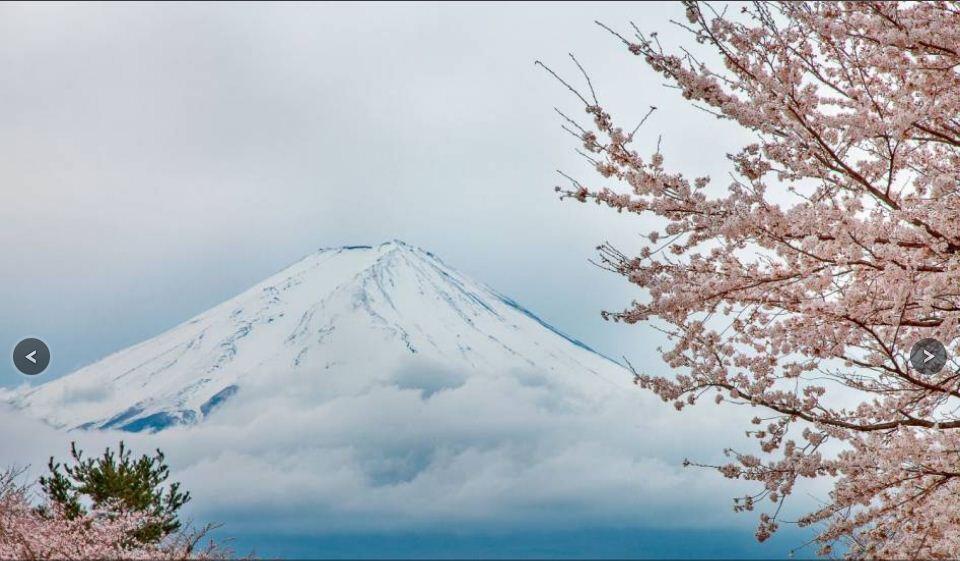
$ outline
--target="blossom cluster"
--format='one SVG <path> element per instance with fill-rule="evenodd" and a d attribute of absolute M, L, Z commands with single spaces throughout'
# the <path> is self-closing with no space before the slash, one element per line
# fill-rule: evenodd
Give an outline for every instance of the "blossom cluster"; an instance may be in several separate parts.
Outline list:
<path fill-rule="evenodd" d="M 103 508 L 78 517 L 68 517 L 60 506 L 54 503 L 36 505 L 31 500 L 29 487 L 19 483 L 17 472 L 8 471 L 0 474 L 0 558 L 13 560 L 46 559 L 96 560 L 103 559 L 142 559 L 146 560 L 217 559 L 227 557 L 227 552 L 212 543 L 202 545 L 207 530 L 177 533 L 158 544 L 143 544 L 132 538 L 130 534 L 154 520 L 144 512 L 125 512 L 121 509 Z"/>
<path fill-rule="evenodd" d="M 723 184 L 668 168 L 664 153 L 642 154 L 633 148 L 634 133 L 618 127 L 598 101 L 577 92 L 593 125 L 584 126 L 565 118 L 600 175 L 597 184 L 558 188 L 564 196 L 652 218 L 660 225 L 637 256 L 608 245 L 599 248 L 603 264 L 643 290 L 628 309 L 604 315 L 617 321 L 665 325 L 672 344 L 662 352 L 670 373 L 636 372 L 636 382 L 681 410 L 708 396 L 711 401 L 737 403 L 765 410 L 747 431 L 756 441 L 756 453 L 728 451 L 732 463 L 717 467 L 727 477 L 759 482 L 757 494 L 735 500 L 735 510 L 763 509 L 756 537 L 763 541 L 782 525 L 781 507 L 801 478 L 828 478 L 836 483 L 823 507 L 792 522 L 818 528 L 822 554 L 842 548 L 850 557 L 960 558 L 960 374 L 954 366 L 929 376 L 909 367 L 910 346 L 927 336 L 940 339 L 956 357 L 960 311 L 960 47 L 960 4 L 953 2 L 757 2 L 732 15 L 701 2 L 685 2 L 686 20 L 678 23 L 719 63 L 707 63 L 694 56 L 694 47 L 671 53 L 654 34 L 611 32 L 700 109 L 750 131 L 755 140 L 729 156 L 732 178 Z"/>

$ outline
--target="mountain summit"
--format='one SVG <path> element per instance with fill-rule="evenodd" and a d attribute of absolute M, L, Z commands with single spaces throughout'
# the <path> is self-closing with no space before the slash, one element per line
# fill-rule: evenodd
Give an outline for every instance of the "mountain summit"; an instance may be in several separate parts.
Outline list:
<path fill-rule="evenodd" d="M 572 384 L 585 391 L 599 383 L 626 384 L 629 380 L 623 368 L 561 333 L 510 299 L 452 269 L 429 252 L 396 240 L 376 246 L 352 246 L 320 250 L 237 296 L 164 333 L 48 383 L 16 392 L 10 402 L 57 427 L 68 429 L 115 429 L 138 432 L 199 423 L 242 392 L 279 393 L 294 379 L 301 388 L 305 380 L 320 394 L 335 395 L 368 390 L 371 385 L 384 383 L 420 391 L 424 397 L 462 384 L 468 376 L 514 375 L 547 377 L 540 382 Z"/>

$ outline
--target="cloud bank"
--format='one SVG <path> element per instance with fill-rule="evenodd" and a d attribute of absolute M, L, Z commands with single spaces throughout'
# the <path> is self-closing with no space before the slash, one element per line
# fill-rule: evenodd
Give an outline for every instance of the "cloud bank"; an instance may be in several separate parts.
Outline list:
<path fill-rule="evenodd" d="M 585 392 L 567 384 L 555 384 L 543 373 L 514 371 L 488 375 L 444 371 L 441 365 L 411 360 L 377 383 L 349 391 L 320 395 L 315 380 L 287 381 L 281 392 L 241 392 L 201 425 L 152 434 L 60 432 L 6 408 L 0 414 L 6 435 L 0 452 L 0 463 L 42 466 L 49 454 L 64 456 L 71 438 L 92 452 L 122 438 L 140 451 L 161 447 L 174 467 L 175 475 L 196 496 L 190 510 L 195 519 L 225 521 L 228 533 L 273 531 L 299 533 L 532 529 L 635 526 L 705 527 L 731 524 L 726 507 L 734 488 L 713 471 L 680 468 L 682 458 L 719 459 L 714 442 L 737 440 L 724 426 L 734 426 L 735 409 L 703 405 L 680 417 L 672 408 L 626 384 L 610 384 L 599 392 Z"/>

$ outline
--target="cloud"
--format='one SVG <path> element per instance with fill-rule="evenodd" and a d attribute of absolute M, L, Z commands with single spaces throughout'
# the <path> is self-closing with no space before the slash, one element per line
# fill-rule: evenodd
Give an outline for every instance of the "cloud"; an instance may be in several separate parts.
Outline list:
<path fill-rule="evenodd" d="M 423 398 L 428 398 L 440 391 L 461 387 L 466 382 L 466 376 L 454 370 L 427 364 L 412 364 L 407 367 L 398 369 L 394 377 L 394 382 L 398 388 L 421 390 Z"/>
<path fill-rule="evenodd" d="M 315 389 L 325 383 L 307 376 L 282 380 L 282 391 L 241 391 L 199 427 L 172 429 L 154 434 L 58 432 L 9 410 L 0 412 L 5 434 L 0 462 L 41 465 L 49 454 L 65 455 L 67 441 L 74 437 L 91 452 L 121 438 L 142 452 L 161 447 L 175 468 L 175 475 L 195 497 L 190 513 L 199 520 L 225 521 L 226 533 L 273 532 L 316 534 L 343 532 L 502 530 L 632 526 L 707 527 L 753 522 L 746 516 L 734 521 L 728 513 L 729 497 L 741 490 L 712 471 L 681 468 L 681 459 L 720 460 L 716 442 L 737 442 L 730 430 L 744 411 L 708 404 L 682 414 L 628 384 L 570 383 L 541 372 L 444 372 L 440 364 L 410 362 L 364 386 L 344 386 L 324 396 Z"/>

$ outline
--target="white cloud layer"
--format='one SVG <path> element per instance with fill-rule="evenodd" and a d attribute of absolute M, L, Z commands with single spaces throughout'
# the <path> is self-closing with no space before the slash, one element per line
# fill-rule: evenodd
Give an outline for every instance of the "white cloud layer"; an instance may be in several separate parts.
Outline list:
<path fill-rule="evenodd" d="M 76 439 L 91 453 L 122 438 L 142 452 L 161 447 L 175 468 L 175 476 L 196 496 L 190 510 L 197 519 L 227 522 L 226 533 L 269 532 L 316 534 L 348 531 L 545 529 L 598 526 L 708 527 L 753 522 L 749 517 L 730 517 L 728 500 L 738 488 L 712 471 L 679 466 L 684 457 L 720 461 L 718 442 L 742 442 L 730 429 L 744 411 L 706 404 L 681 414 L 649 395 L 623 384 L 592 396 L 568 387 L 536 382 L 546 379 L 535 372 L 511 372 L 496 376 L 456 375 L 438 384 L 439 366 L 410 362 L 384 381 L 356 392 L 318 399 L 313 383 L 294 384 L 277 393 L 242 392 L 199 427 L 170 429 L 156 434 L 58 432 L 7 409 L 0 413 L 4 434 L 0 463 L 29 463 L 41 468 L 49 454 L 66 455 L 68 439 Z M 426 383 L 411 387 L 411 373 L 422 366 Z"/>

